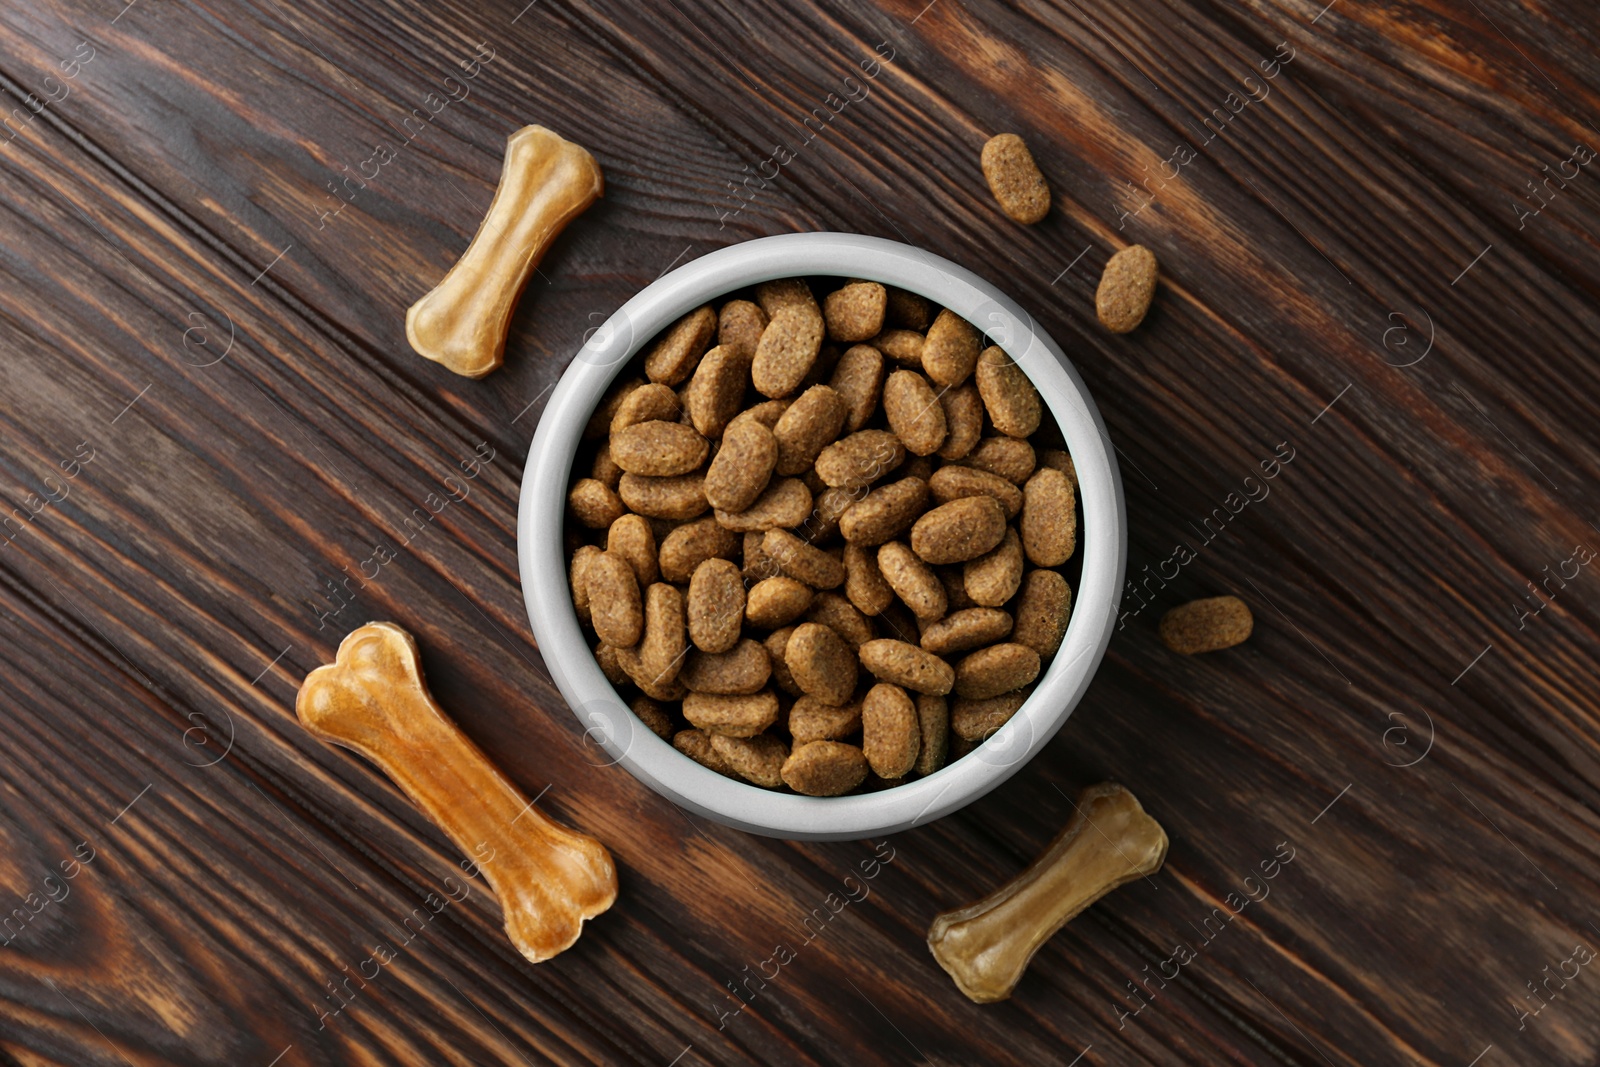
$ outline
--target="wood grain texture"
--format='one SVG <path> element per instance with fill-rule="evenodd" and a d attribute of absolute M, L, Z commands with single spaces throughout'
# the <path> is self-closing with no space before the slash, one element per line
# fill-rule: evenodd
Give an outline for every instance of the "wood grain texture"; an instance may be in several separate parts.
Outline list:
<path fill-rule="evenodd" d="M 1600 148 L 1596 22 L 1584 3 L 1135 0 L 593 5 L 554 0 L 473 5 L 49 0 L 0 12 L 0 84 L 9 96 L 0 203 L 0 497 L 12 514 L 0 552 L 6 697 L 0 777 L 0 1062 L 23 1064 L 639 1063 L 1592 1064 L 1600 1055 L 1600 977 L 1557 976 L 1577 945 L 1600 946 L 1600 707 L 1594 684 L 1600 578 L 1565 561 L 1600 543 L 1598 186 L 1573 147 Z M 528 634 L 515 567 L 516 487 L 545 397 L 588 329 L 667 268 L 752 236 L 819 228 L 879 234 L 929 248 L 997 281 L 1065 346 L 1096 397 L 1121 457 L 1131 519 L 1129 612 L 1087 697 L 1057 740 L 997 793 L 887 843 L 782 844 L 720 828 L 666 804 L 586 745 Z M 436 696 L 530 796 L 614 850 L 623 895 L 568 954 L 534 968 L 505 944 L 497 904 L 443 837 L 371 766 L 307 737 L 292 717 L 297 683 L 357 624 L 390 618 L 417 634 Z M 1015 873 L 1067 820 L 1078 788 L 1111 777 L 1126 783 L 1172 837 L 1166 868 L 1103 899 L 1044 947 L 1010 1002 L 969 1005 L 927 955 L 928 921 Z M 608 191 L 554 246 L 519 307 L 502 371 L 468 383 L 408 352 L 402 315 L 465 248 L 492 195 L 506 133 L 534 121 L 594 152 Z M 1192 660 L 1165 653 L 1154 626 L 1168 605 L 1225 591 L 1253 604 L 1258 630 L 1245 647 Z M 1007 129 L 1026 138 L 1057 196 L 1039 227 L 1010 224 L 990 200 L 976 161 L 983 140 Z M 1112 338 L 1093 324 L 1093 285 L 1111 252 L 1146 243 L 1163 262 L 1156 309 L 1136 333 Z M 1294 452 L 1262 500 L 1237 504 L 1283 443 Z M 1232 910 L 1263 863 L 1290 852 L 1263 898 Z M 807 934 L 849 877 L 869 891 Z M 797 951 L 775 979 L 752 979 L 780 942 Z M 375 176 L 348 182 L 380 144 L 396 150 Z M 464 500 L 444 487 L 477 457 Z M 794 158 L 765 180 L 777 145 Z M 1171 578 L 1176 544 L 1196 555 Z"/>

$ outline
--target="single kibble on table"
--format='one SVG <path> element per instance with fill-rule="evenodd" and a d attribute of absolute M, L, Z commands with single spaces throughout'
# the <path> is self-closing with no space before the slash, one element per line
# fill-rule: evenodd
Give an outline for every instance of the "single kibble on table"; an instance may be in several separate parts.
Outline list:
<path fill-rule="evenodd" d="M 1158 268 L 1156 257 L 1146 247 L 1135 245 L 1114 254 L 1107 263 L 1098 286 L 1096 296 L 1097 315 L 1102 324 L 1113 333 L 1126 333 L 1137 327 L 1144 319 L 1152 302 L 1157 280 Z"/>
<path fill-rule="evenodd" d="M 874 283 L 790 278 L 694 309 L 649 341 L 591 417 L 570 480 L 566 548 L 574 611 L 603 672 L 641 724 L 697 763 L 744 784 L 820 797 L 899 785 L 966 756 L 1019 712 L 1064 636 L 1072 591 L 1064 566 L 1076 545 L 1075 477 L 1054 421 L 1021 368 L 968 322 L 922 298 Z"/>
<path fill-rule="evenodd" d="M 1162 641 L 1172 651 L 1184 654 L 1195 654 L 1234 647 L 1249 638 L 1253 630 L 1253 616 L 1247 605 L 1237 597 L 1226 595 L 1197 600 L 1175 607 L 1166 613 L 1159 624 L 1159 633 Z"/>
<path fill-rule="evenodd" d="M 1051 201 L 1049 186 L 1022 138 L 1014 133 L 1003 133 L 991 138 L 983 147 L 980 160 L 984 175 L 992 193 L 1004 212 L 1013 220 L 1026 224 L 1038 223 L 1048 214 Z"/>
<path fill-rule="evenodd" d="M 1168 850 L 1167 834 L 1127 789 L 1113 782 L 1084 789 L 1073 806 L 1071 819 L 1051 843 L 1025 870 L 980 900 L 936 917 L 928 934 L 929 949 L 966 997 L 979 1004 L 1008 999 L 1038 949 L 1068 922 L 1119 885 L 1159 872 Z"/>

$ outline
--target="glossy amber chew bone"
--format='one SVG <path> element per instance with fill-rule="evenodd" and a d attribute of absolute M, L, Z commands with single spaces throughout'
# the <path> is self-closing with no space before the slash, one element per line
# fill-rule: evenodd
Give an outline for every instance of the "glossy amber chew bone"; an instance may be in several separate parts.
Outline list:
<path fill-rule="evenodd" d="M 561 953 L 578 939 L 584 921 L 606 911 L 616 899 L 617 877 L 610 853 L 595 839 L 557 824 L 532 805 L 442 711 L 425 686 L 414 639 L 397 625 L 380 622 L 362 626 L 342 640 L 334 663 L 313 670 L 302 684 L 295 709 L 303 725 L 318 738 L 353 749 L 376 764 L 477 864 L 502 904 L 510 942 L 531 962 L 540 962 Z"/>
<path fill-rule="evenodd" d="M 417 353 L 469 378 L 481 378 L 501 365 L 510 319 L 519 295 L 542 256 L 564 227 L 603 193 L 603 176 L 597 163 L 585 149 L 540 126 L 526 126 L 509 136 L 501 178 L 488 212 L 471 244 L 437 286 L 409 308 L 406 319 L 407 338 Z"/>
<path fill-rule="evenodd" d="M 1144 812 L 1136 798 L 1118 783 L 1105 783 L 1089 787 L 1080 795 L 1073 819 L 1024 871 L 975 904 L 936 916 L 927 938 L 932 954 L 970 1000 L 984 1004 L 1008 998 L 1037 950 L 1065 924 L 1113 888 L 1160 869 L 1169 840 L 1160 825 Z"/>

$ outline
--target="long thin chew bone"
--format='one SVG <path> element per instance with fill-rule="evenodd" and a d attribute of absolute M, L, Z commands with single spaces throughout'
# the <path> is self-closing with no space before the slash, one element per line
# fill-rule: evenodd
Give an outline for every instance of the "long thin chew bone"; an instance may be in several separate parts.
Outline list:
<path fill-rule="evenodd" d="M 335 662 L 310 672 L 301 686 L 295 710 L 304 726 L 318 738 L 353 749 L 376 764 L 479 866 L 501 903 L 510 940 L 529 961 L 540 962 L 561 953 L 578 939 L 584 921 L 609 909 L 617 894 L 616 870 L 608 850 L 595 839 L 557 824 L 532 805 L 442 711 L 425 686 L 414 639 L 397 625 L 379 622 L 362 626 L 342 640 Z"/>
<path fill-rule="evenodd" d="M 500 182 L 488 212 L 471 244 L 441 282 L 407 311 L 407 338 L 417 353 L 469 378 L 481 378 L 501 366 L 511 315 L 530 274 L 563 228 L 604 192 L 602 170 L 585 149 L 540 126 L 526 126 L 509 136 Z"/>
<path fill-rule="evenodd" d="M 1044 851 L 1024 871 L 976 903 L 935 917 L 927 939 L 932 953 L 968 998 L 982 1004 L 1008 998 L 1037 950 L 1065 924 L 1113 888 L 1159 870 L 1167 852 L 1167 835 L 1125 788 L 1112 782 L 1089 787 L 1080 795 L 1075 816 Z"/>

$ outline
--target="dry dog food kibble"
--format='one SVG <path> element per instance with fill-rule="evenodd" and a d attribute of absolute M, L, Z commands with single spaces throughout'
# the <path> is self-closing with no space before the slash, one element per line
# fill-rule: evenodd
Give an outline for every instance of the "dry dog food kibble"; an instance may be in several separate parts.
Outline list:
<path fill-rule="evenodd" d="M 863 751 L 873 772 L 883 779 L 900 779 L 914 767 L 921 743 L 921 731 L 915 705 L 905 690 L 892 684 L 880 683 L 868 692 L 862 704 Z"/>
<path fill-rule="evenodd" d="M 1247 605 L 1234 596 L 1220 596 L 1193 601 L 1169 610 L 1159 624 L 1159 634 L 1164 644 L 1173 651 L 1185 654 L 1193 654 L 1224 649 L 1240 644 L 1252 634 L 1254 618 Z"/>
<path fill-rule="evenodd" d="M 1057 571 L 1038 568 L 1027 575 L 1017 602 L 1013 640 L 1034 649 L 1041 657 L 1048 658 L 1058 651 L 1065 634 L 1070 611 L 1072 592 L 1065 580 Z"/>
<path fill-rule="evenodd" d="M 771 735 L 763 734 L 748 738 L 741 738 L 712 734 L 710 740 L 712 750 L 731 771 L 757 785 L 773 788 L 782 785 L 781 770 L 789 754 L 787 745 L 780 739 Z"/>
<path fill-rule="evenodd" d="M 961 317 L 912 294 L 869 281 L 785 279 L 694 309 L 650 341 L 590 419 L 569 485 L 569 577 L 574 608 L 603 672 L 645 728 L 713 772 L 761 787 L 823 797 L 897 785 L 962 758 L 1017 713 L 1064 640 L 1070 612 L 1077 529 L 1075 471 L 1053 420 L 1023 369 Z M 1170 615 L 1161 632 L 1174 648 L 1195 651 L 1237 642 L 1232 614 L 1191 605 Z M 1017 145 L 997 155 L 996 195 L 1010 212 L 1030 197 Z"/>
<path fill-rule="evenodd" d="M 967 596 L 974 604 L 989 607 L 999 607 L 1011 599 L 1019 587 L 1023 572 L 1023 553 L 1020 540 L 1014 529 L 1008 528 L 1000 545 L 985 555 L 964 564 L 962 573 L 964 590 Z"/>
<path fill-rule="evenodd" d="M 1153 298 L 1159 266 L 1154 254 L 1144 247 L 1135 245 L 1114 254 L 1107 263 L 1096 292 L 1096 310 L 1101 323 L 1114 333 L 1127 333 L 1139 325 L 1147 313 Z"/>
<path fill-rule="evenodd" d="M 714 558 L 702 562 L 696 569 L 690 583 L 686 605 L 689 635 L 696 647 L 707 653 L 723 653 L 734 647 L 740 637 L 742 617 L 746 609 L 746 590 L 738 567 L 729 560 Z"/>
<path fill-rule="evenodd" d="M 820 740 L 797 746 L 780 769 L 782 781 L 797 792 L 813 796 L 836 796 L 846 793 L 860 785 L 868 772 L 866 757 L 859 747 L 834 741 Z"/>
<path fill-rule="evenodd" d="M 990 190 L 1004 212 L 1015 221 L 1030 224 L 1040 222 L 1048 213 L 1051 201 L 1049 187 L 1022 138 L 1015 134 L 1007 133 L 990 138 L 981 151 L 981 166 Z"/>
<path fill-rule="evenodd" d="M 838 342 L 859 342 L 868 340 L 882 331 L 887 305 L 887 292 L 882 284 L 871 282 L 853 282 L 827 295 L 823 304 L 823 312 L 829 339 Z"/>

